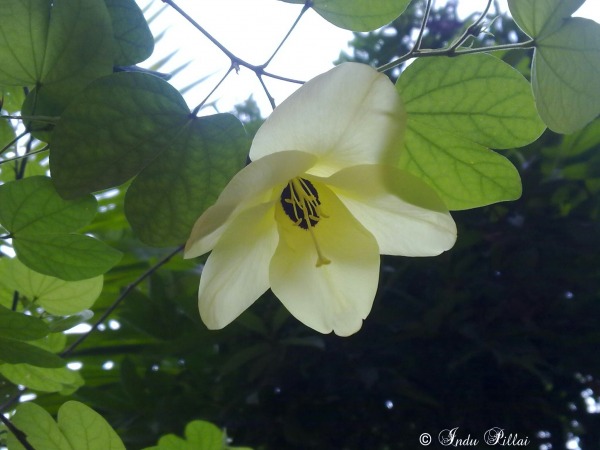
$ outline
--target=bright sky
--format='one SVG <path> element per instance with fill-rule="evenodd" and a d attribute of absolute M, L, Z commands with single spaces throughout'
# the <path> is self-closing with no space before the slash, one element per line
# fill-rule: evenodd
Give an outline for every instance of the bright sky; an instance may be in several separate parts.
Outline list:
<path fill-rule="evenodd" d="M 238 57 L 252 64 L 262 64 L 268 59 L 287 32 L 301 10 L 301 5 L 285 3 L 277 0 L 174 0 L 178 5 L 191 16 L 215 38 Z M 189 61 L 188 67 L 169 82 L 180 89 L 199 79 L 208 77 L 205 81 L 184 96 L 192 109 L 204 99 L 228 70 L 231 62 L 221 51 L 175 11 L 168 6 L 151 26 L 154 36 L 167 27 L 167 32 L 149 62 L 155 62 L 177 48 L 177 53 L 164 69 L 168 72 Z M 329 69 L 352 37 L 352 33 L 338 28 L 330 24 L 310 9 L 267 69 L 271 73 L 305 81 Z M 264 92 L 253 72 L 243 67 L 238 74 L 232 73 L 210 98 L 209 102 L 217 100 L 220 112 L 226 112 L 253 94 L 264 114 L 268 115 L 270 107 Z M 293 92 L 299 85 L 265 78 L 269 90 L 278 104 Z M 600 1 L 588 0 L 575 15 L 588 17 L 600 22 Z M 487 0 L 459 0 L 459 13 L 465 15 L 485 7 Z M 141 7 L 151 2 L 150 13 L 164 6 L 160 0 L 138 0 Z M 501 7 L 506 7 L 508 0 L 500 0 Z M 438 5 L 444 4 L 446 0 L 435 0 Z"/>

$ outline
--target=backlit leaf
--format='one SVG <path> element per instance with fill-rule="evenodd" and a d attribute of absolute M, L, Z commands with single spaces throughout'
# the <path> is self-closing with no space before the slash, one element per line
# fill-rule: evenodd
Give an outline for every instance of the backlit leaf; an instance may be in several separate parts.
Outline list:
<path fill-rule="evenodd" d="M 154 39 L 142 12 L 134 0 L 105 0 L 106 5 L 112 21 L 112 27 L 116 44 L 115 65 L 123 66 L 135 64 L 145 60 L 151 55 L 154 48 Z"/>
<path fill-rule="evenodd" d="M 69 369 L 65 367 L 57 368 L 47 368 L 37 367 L 27 364 L 2 364 L 0 367 L 0 374 L 16 385 L 21 385 L 33 390 L 45 392 L 57 392 L 63 395 L 68 395 L 72 393 L 80 387 L 84 385 L 84 380 L 78 372 Z"/>
<path fill-rule="evenodd" d="M 508 4 L 512 17 L 522 30 L 532 37 L 538 37 L 553 32 L 562 25 L 562 21 L 570 17 L 586 0 L 509 0 Z"/>
<path fill-rule="evenodd" d="M 91 307 L 100 294 L 103 286 L 103 275 L 79 281 L 67 281 L 35 272 L 24 265 L 17 258 L 9 261 L 8 267 L 0 265 L 0 273 L 4 267 L 8 273 L 1 275 L 8 277 L 10 287 L 40 306 L 48 313 L 56 315 L 68 315 L 77 313 Z"/>
<path fill-rule="evenodd" d="M 312 8 L 325 19 L 338 27 L 355 31 L 368 31 L 377 29 L 391 22 L 402 14 L 410 2 L 410 0 L 314 0 Z M 291 3 L 305 4 L 305 0 L 282 0 L 286 2 Z"/>

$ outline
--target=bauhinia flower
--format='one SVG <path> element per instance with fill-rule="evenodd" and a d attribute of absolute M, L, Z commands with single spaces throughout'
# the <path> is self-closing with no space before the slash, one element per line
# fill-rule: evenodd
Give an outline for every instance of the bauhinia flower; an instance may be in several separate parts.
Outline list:
<path fill-rule="evenodd" d="M 200 256 L 212 250 L 202 270 L 199 291 L 199 310 L 204 323 L 211 329 L 219 329 L 229 324 L 270 288 L 292 315 L 314 330 L 346 336 L 358 331 L 371 309 L 378 285 L 380 254 L 412 256 L 434 256 L 452 247 L 456 239 L 456 226 L 445 205 L 430 186 L 407 172 L 394 167 L 391 163 L 404 135 L 406 119 L 402 102 L 390 80 L 367 65 L 346 62 L 306 83 L 276 109 L 258 131 L 250 149 L 251 163 L 234 176 L 214 204 L 197 220 L 185 249 L 185 258 Z"/>

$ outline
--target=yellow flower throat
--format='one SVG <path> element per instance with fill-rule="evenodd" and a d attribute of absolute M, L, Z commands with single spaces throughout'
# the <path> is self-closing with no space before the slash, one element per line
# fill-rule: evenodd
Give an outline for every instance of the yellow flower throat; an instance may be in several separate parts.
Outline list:
<path fill-rule="evenodd" d="M 309 180 L 297 177 L 290 180 L 287 185 L 283 190 L 280 198 L 281 204 L 285 213 L 295 225 L 309 232 L 314 243 L 318 256 L 316 266 L 319 267 L 332 262 L 323 255 L 315 234 L 314 229 L 322 219 L 329 217 L 322 210 L 317 190 Z"/>

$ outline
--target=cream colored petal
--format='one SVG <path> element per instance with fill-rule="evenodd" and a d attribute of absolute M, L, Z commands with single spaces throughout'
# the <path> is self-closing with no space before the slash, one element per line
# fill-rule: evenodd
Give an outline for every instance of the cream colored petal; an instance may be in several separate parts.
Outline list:
<path fill-rule="evenodd" d="M 211 250 L 215 245 L 229 220 L 234 218 L 236 214 L 252 206 L 269 200 L 272 190 L 279 186 L 282 190 L 287 181 L 303 172 L 313 165 L 316 159 L 314 155 L 296 151 L 290 151 L 276 154 L 251 163 L 236 174 L 225 188 L 214 205 L 207 209 L 196 222 L 185 246 L 184 257 L 191 258 L 199 256 Z"/>
<path fill-rule="evenodd" d="M 299 150 L 317 155 L 319 159 L 317 164 L 310 169 L 310 173 L 326 177 L 344 167 L 359 164 L 380 163 L 393 157 L 394 149 L 399 148 L 405 130 L 406 116 L 402 102 L 391 81 L 384 75 L 367 65 L 355 63 L 344 63 L 306 83 L 274 110 L 255 136 L 250 152 L 252 161 L 285 150 Z"/>
<path fill-rule="evenodd" d="M 280 240 L 270 265 L 270 278 L 272 290 L 292 315 L 308 326 L 322 333 L 334 332 L 341 336 L 348 336 L 358 331 L 371 309 L 378 283 L 380 261 L 377 244 L 373 237 L 349 212 L 330 190 L 319 184 L 315 184 L 325 213 L 329 215 L 314 226 L 313 233 L 324 257 L 328 258 L 331 262 L 316 268 L 318 254 L 310 231 L 295 226 L 283 210 L 280 202 L 276 206 L 275 215 L 280 236 Z"/>
<path fill-rule="evenodd" d="M 407 172 L 390 166 L 374 165 L 364 165 L 347 168 L 333 175 L 325 180 L 329 187 L 335 192 L 357 220 L 374 235 L 378 243 L 381 254 L 412 256 L 435 256 L 452 247 L 456 241 L 457 233 L 456 225 L 444 204 L 432 188 L 418 178 Z"/>
<path fill-rule="evenodd" d="M 229 324 L 243 312 L 269 288 L 269 264 L 278 242 L 277 229 L 274 220 L 274 203 L 257 205 L 239 214 L 229 223 L 208 259 L 202 272 L 198 297 L 200 314 L 203 321 L 209 329 L 219 329 Z"/>

